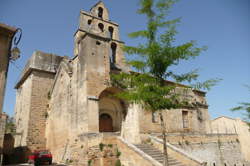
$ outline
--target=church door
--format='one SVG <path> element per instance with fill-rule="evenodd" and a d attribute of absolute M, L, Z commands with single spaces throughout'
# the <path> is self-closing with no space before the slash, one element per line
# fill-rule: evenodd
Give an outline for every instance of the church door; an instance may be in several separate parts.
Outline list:
<path fill-rule="evenodd" d="M 102 132 L 113 132 L 113 124 L 111 116 L 107 114 L 102 114 L 101 116 L 100 114 L 99 123 L 99 131 Z"/>

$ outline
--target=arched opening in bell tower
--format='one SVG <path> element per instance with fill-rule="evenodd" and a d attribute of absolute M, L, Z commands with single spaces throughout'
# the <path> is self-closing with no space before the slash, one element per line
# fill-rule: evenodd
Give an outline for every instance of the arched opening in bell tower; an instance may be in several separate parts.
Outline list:
<path fill-rule="evenodd" d="M 102 19 L 103 17 L 103 9 L 104 8 L 100 7 L 98 9 L 98 17 Z"/>
<path fill-rule="evenodd" d="M 109 48 L 111 48 L 110 53 L 110 62 L 111 64 L 115 64 L 116 63 L 116 59 L 117 45 L 116 43 L 111 43 L 111 47 Z"/>
<path fill-rule="evenodd" d="M 98 26 L 101 32 L 104 32 L 104 25 L 101 23 L 99 23 Z"/>
<path fill-rule="evenodd" d="M 113 39 L 113 35 L 114 29 L 113 27 L 109 26 L 108 31 L 109 29 L 109 38 L 112 39 Z"/>

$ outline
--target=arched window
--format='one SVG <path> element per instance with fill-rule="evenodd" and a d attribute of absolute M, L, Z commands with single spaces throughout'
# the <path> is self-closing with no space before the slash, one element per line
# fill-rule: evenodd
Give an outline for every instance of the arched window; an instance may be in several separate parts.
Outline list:
<path fill-rule="evenodd" d="M 110 26 L 108 29 L 109 31 L 109 38 L 112 39 L 113 37 L 114 28 Z"/>
<path fill-rule="evenodd" d="M 104 8 L 100 7 L 98 9 L 98 16 L 99 18 L 103 18 L 103 9 Z"/>
<path fill-rule="evenodd" d="M 117 47 L 116 43 L 111 43 L 111 49 L 110 53 L 111 51 L 110 56 L 110 61 L 111 65 L 114 65 L 116 62 L 116 53 Z"/>
<path fill-rule="evenodd" d="M 98 26 L 102 33 L 103 31 L 104 33 L 104 25 L 101 23 L 99 23 Z"/>
<path fill-rule="evenodd" d="M 215 162 L 214 164 L 213 162 L 213 166 L 216 166 Z"/>

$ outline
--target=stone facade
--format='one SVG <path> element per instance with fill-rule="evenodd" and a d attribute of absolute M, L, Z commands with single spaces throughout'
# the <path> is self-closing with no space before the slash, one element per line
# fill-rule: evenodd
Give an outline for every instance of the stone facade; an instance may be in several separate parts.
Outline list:
<path fill-rule="evenodd" d="M 249 125 L 245 122 L 239 119 L 234 119 L 227 117 L 220 117 L 215 119 L 211 121 L 212 128 L 212 132 L 215 134 L 237 134 L 241 149 L 245 159 L 246 160 L 249 162 L 250 162 L 250 144 L 249 140 L 250 136 L 250 130 Z"/>
<path fill-rule="evenodd" d="M 236 134 L 197 134 L 183 133 L 181 134 L 169 134 L 167 137 L 168 142 L 178 148 L 183 150 L 190 155 L 203 161 L 206 162 L 208 166 L 218 166 L 225 165 L 226 163 L 227 166 L 242 165 L 244 164 L 247 165 L 247 161 L 245 161 L 242 151 L 240 143 Z"/>
<path fill-rule="evenodd" d="M 121 156 L 121 161 L 126 165 L 154 165 L 151 161 L 137 153 L 132 147 L 127 145 L 119 139 L 117 139 L 117 135 L 119 135 L 130 144 L 141 144 L 143 134 L 161 133 L 158 115 L 143 110 L 139 105 L 132 105 L 113 96 L 121 90 L 110 85 L 110 74 L 120 72 L 130 72 L 129 68 L 124 61 L 124 57 L 122 49 L 123 43 L 119 37 L 119 28 L 118 24 L 110 21 L 108 11 L 102 2 L 98 2 L 89 12 L 81 11 L 80 16 L 79 27 L 74 36 L 75 38 L 74 58 L 62 57 L 51 54 L 43 53 L 39 51 L 34 53 L 25 68 L 20 80 L 16 86 L 17 92 L 16 109 L 16 121 L 18 134 L 15 139 L 15 146 L 27 146 L 31 151 L 45 148 L 51 151 L 56 162 L 67 162 L 72 161 L 76 165 L 87 165 L 89 158 L 88 153 L 92 147 L 96 147 L 103 142 L 107 144 L 115 144 L 125 154 Z M 184 85 L 178 85 L 177 91 L 183 92 L 183 98 L 188 98 L 192 107 L 175 110 L 169 110 L 163 111 L 166 126 L 168 133 L 178 133 L 205 134 L 211 132 L 209 114 L 204 92 L 200 91 L 188 90 L 184 91 Z M 166 84 L 176 84 L 174 83 L 166 80 Z"/>
<path fill-rule="evenodd" d="M 45 149 L 46 145 L 45 134 L 46 121 L 48 104 L 50 94 L 50 90 L 52 86 L 55 75 L 55 71 L 59 63 L 62 58 L 52 54 L 47 54 L 40 52 L 35 52 L 27 64 L 20 80 L 16 85 L 17 93 L 17 97 L 15 109 L 15 122 L 17 127 L 16 130 L 17 134 L 15 137 L 15 147 L 28 147 L 31 152 L 38 149 Z"/>

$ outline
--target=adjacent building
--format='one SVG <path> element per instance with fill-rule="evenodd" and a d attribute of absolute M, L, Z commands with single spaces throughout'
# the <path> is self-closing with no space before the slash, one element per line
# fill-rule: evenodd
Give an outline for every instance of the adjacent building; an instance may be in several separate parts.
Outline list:
<path fill-rule="evenodd" d="M 9 62 L 10 58 L 10 53 L 12 42 L 12 40 L 17 30 L 17 29 L 4 24 L 0 23 L 0 154 L 2 159 L 2 149 L 4 137 L 5 126 L 7 115 L 3 114 L 3 107 L 5 92 L 6 83 L 8 71 Z"/>

